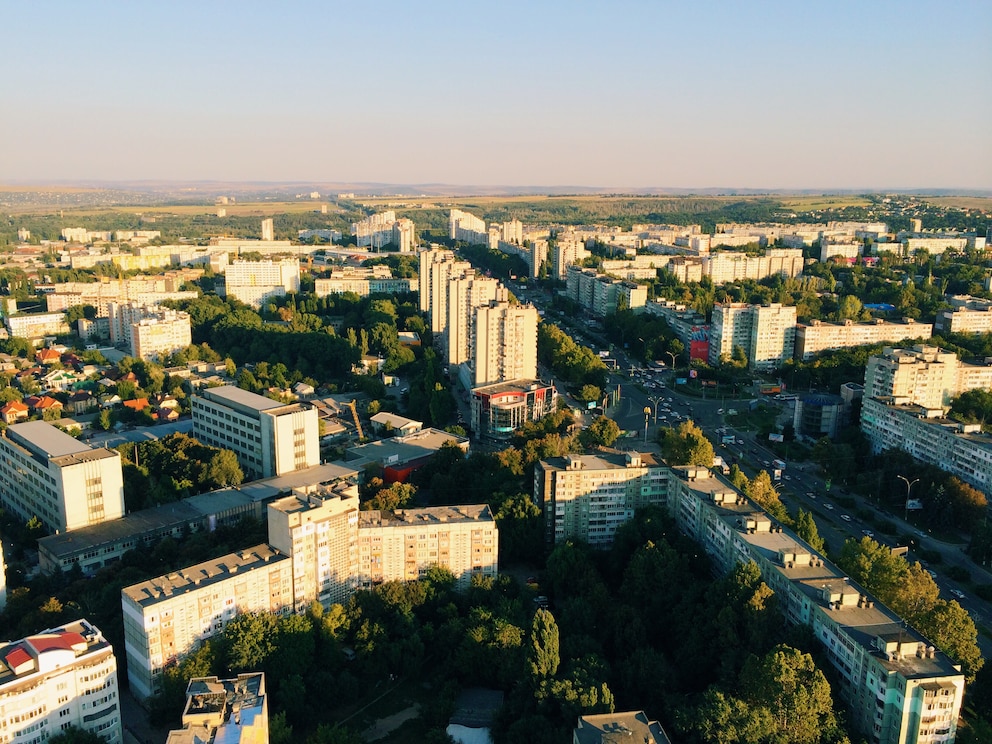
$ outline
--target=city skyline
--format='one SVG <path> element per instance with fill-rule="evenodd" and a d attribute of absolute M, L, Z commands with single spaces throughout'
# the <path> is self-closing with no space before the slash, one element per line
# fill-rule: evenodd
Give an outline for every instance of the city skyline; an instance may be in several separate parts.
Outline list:
<path fill-rule="evenodd" d="M 992 27 L 992 7 L 967 0 L 938 4 L 921 0 L 907 3 L 834 3 L 824 6 L 778 2 L 723 7 L 661 3 L 502 3 L 498 8 L 441 2 L 418 8 L 388 1 L 369 14 L 363 6 L 301 2 L 284 8 L 261 2 L 224 5 L 79 6 L 71 3 L 17 4 L 7 9 L 9 57 L 19 62 L 2 87 L 16 107 L 0 126 L 0 183 L 132 180 L 405 183 L 535 186 L 569 185 L 619 189 L 991 189 L 992 51 L 983 33 Z"/>

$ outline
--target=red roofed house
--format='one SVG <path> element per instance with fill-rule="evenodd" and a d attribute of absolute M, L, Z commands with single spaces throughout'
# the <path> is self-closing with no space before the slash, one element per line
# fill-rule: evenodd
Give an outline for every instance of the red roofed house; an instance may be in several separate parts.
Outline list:
<path fill-rule="evenodd" d="M 61 362 L 61 353 L 53 349 L 45 348 L 36 352 L 36 359 L 40 364 L 47 365 Z"/>
<path fill-rule="evenodd" d="M 27 405 L 20 401 L 11 401 L 0 408 L 0 415 L 5 423 L 12 424 L 22 420 L 26 420 L 29 415 L 29 409 Z"/>
<path fill-rule="evenodd" d="M 137 399 L 123 401 L 122 405 L 125 407 L 137 412 L 149 407 L 149 402 L 147 398 L 141 398 Z"/>
<path fill-rule="evenodd" d="M 45 412 L 52 411 L 58 411 L 64 408 L 62 403 L 56 399 L 48 396 L 42 396 L 38 397 L 32 396 L 35 400 L 31 405 L 31 407 L 35 412 L 44 414 Z"/>

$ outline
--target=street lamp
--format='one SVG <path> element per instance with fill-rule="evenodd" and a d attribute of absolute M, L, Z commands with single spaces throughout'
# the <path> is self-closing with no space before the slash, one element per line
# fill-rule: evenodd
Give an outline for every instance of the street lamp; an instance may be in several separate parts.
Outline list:
<path fill-rule="evenodd" d="M 676 366 L 677 357 L 674 353 L 670 351 L 666 351 L 665 354 L 671 357 L 672 366 L 672 370 L 674 371 Z"/>
<path fill-rule="evenodd" d="M 904 521 L 908 522 L 908 511 L 911 489 L 914 484 L 920 480 L 919 478 L 910 481 L 905 476 L 897 475 L 896 477 L 902 480 L 907 485 L 907 492 L 905 506 Z"/>
<path fill-rule="evenodd" d="M 650 396 L 646 399 L 653 404 L 654 410 L 654 423 L 657 427 L 658 417 L 658 406 L 665 398 L 662 396 Z"/>
<path fill-rule="evenodd" d="M 644 416 L 644 440 L 645 444 L 647 443 L 648 431 L 649 418 L 651 414 L 651 409 L 649 406 L 645 406 L 643 410 Z"/>

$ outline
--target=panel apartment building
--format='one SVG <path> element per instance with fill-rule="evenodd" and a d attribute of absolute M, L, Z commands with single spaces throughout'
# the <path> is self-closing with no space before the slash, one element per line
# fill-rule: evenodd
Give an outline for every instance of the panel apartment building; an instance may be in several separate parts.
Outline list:
<path fill-rule="evenodd" d="M 446 351 L 446 361 L 449 366 L 470 362 L 474 343 L 475 317 L 476 310 L 493 302 L 507 302 L 509 298 L 508 290 L 496 279 L 477 275 L 472 271 L 449 279 L 447 290 L 447 318 L 443 341 Z"/>
<path fill-rule="evenodd" d="M 420 311 L 429 313 L 432 333 L 436 336 L 444 332 L 448 318 L 447 303 L 448 296 L 447 287 L 451 279 L 473 270 L 469 262 L 457 260 L 453 251 L 432 248 L 419 252 L 419 271 L 418 280 Z"/>
<path fill-rule="evenodd" d="M 903 450 L 919 461 L 935 465 L 987 494 L 992 489 L 992 436 L 981 432 L 981 424 L 965 424 L 945 418 L 941 408 L 930 408 L 910 403 L 908 398 L 866 398 L 862 402 L 861 417 L 861 428 L 875 455 L 890 449 Z"/>
<path fill-rule="evenodd" d="M 36 515 L 50 532 L 71 530 L 119 518 L 124 514 L 124 491 L 120 453 L 104 448 L 90 447 L 42 420 L 10 425 L 0 436 L 0 504 L 25 521 Z"/>
<path fill-rule="evenodd" d="M 116 659 L 110 644 L 96 627 L 83 619 L 15 641 L 0 643 L 0 698 L 3 702 L 0 712 L 0 740 L 28 744 L 46 741 L 72 726 L 95 734 L 110 744 L 118 744 L 123 741 Z"/>
<path fill-rule="evenodd" d="M 899 322 L 894 322 L 877 319 L 865 322 L 857 322 L 850 320 L 836 323 L 814 320 L 807 324 L 797 324 L 795 340 L 795 359 L 808 362 L 816 355 L 825 351 L 882 343 L 896 343 L 902 341 L 921 339 L 929 339 L 933 333 L 933 324 L 919 323 L 912 319 L 906 318 Z"/>
<path fill-rule="evenodd" d="M 506 302 L 492 302 L 487 306 L 477 308 L 475 312 L 472 360 L 473 388 L 513 380 L 537 380 L 537 326 L 540 318 L 537 309 L 531 305 L 512 305 Z"/>
<path fill-rule="evenodd" d="M 533 500 L 543 509 L 547 542 L 551 545 L 570 539 L 580 539 L 594 546 L 611 545 L 618 528 L 633 518 L 636 509 L 652 505 L 663 505 L 667 497 L 668 468 L 647 453 L 628 452 L 612 454 L 586 455 L 573 454 L 541 461 L 535 466 Z"/>
<path fill-rule="evenodd" d="M 934 325 L 936 333 L 949 333 L 978 334 L 992 332 L 992 301 L 965 295 L 947 297 L 952 308 L 938 311 Z"/>
<path fill-rule="evenodd" d="M 969 390 L 992 388 L 992 366 L 963 363 L 955 354 L 932 346 L 918 345 L 911 349 L 885 348 L 882 354 L 871 357 L 866 365 L 864 397 L 905 399 L 909 402 L 929 408 L 940 408 L 949 405 L 951 399 Z"/>
<path fill-rule="evenodd" d="M 236 260 L 229 265 L 225 272 L 225 290 L 228 297 L 232 297 L 257 309 L 271 298 L 284 296 L 290 292 L 300 292 L 300 266 L 298 261 L 293 258 L 280 261 L 263 260 L 259 261 Z"/>
<path fill-rule="evenodd" d="M 205 444 L 234 451 L 243 470 L 252 478 L 263 478 L 287 473 L 319 464 L 319 427 L 317 410 L 306 403 L 285 404 L 232 386 L 204 388 L 190 399 L 193 422 L 193 436 Z"/>
<path fill-rule="evenodd" d="M 354 589 L 387 581 L 416 579 L 435 564 L 451 570 L 460 586 L 466 587 L 475 573 L 495 575 L 498 563 L 498 529 L 488 505 L 441 507 L 396 512 L 358 511 L 358 498 L 345 484 L 315 493 L 300 492 L 269 505 L 269 543 L 123 588 L 122 601 L 130 690 L 141 700 L 155 693 L 162 667 L 192 652 L 202 641 L 222 632 L 230 620 L 243 612 L 302 612 L 315 600 L 327 605 L 345 600 Z M 274 546 L 281 545 L 292 551 L 288 554 Z"/>
<path fill-rule="evenodd" d="M 130 355 L 139 359 L 156 361 L 191 345 L 191 319 L 187 313 L 162 307 L 134 302 L 126 303 L 111 302 L 109 306 L 109 325 L 112 344 L 123 349 Z"/>
<path fill-rule="evenodd" d="M 779 368 L 794 355 L 796 328 L 796 308 L 775 303 L 767 305 L 750 305 L 743 303 L 716 304 L 713 309 L 709 338 L 709 360 L 712 365 L 718 365 L 722 355 L 732 355 L 735 346 L 742 347 L 752 370 L 769 371 Z"/>
<path fill-rule="evenodd" d="M 966 681 L 960 669 L 926 639 L 791 532 L 771 519 L 725 481 L 698 467 L 673 468 L 667 507 L 683 532 L 700 544 L 721 570 L 730 571 L 738 563 L 754 560 L 764 580 L 774 592 L 788 621 L 809 627 L 824 649 L 826 658 L 835 669 L 839 683 L 833 688 L 849 709 L 849 721 L 874 744 L 934 744 L 954 741 Z"/>

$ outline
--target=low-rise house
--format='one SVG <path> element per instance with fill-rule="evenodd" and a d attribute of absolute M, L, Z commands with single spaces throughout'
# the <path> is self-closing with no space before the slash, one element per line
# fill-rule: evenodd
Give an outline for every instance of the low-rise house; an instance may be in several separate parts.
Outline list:
<path fill-rule="evenodd" d="M 98 401 L 89 391 L 81 390 L 70 396 L 68 404 L 68 409 L 75 415 L 80 415 L 88 413 L 98 406 Z"/>
<path fill-rule="evenodd" d="M 35 414 L 44 415 L 51 412 L 61 412 L 64 407 L 60 401 L 52 397 L 45 395 L 40 396 L 30 396 L 26 401 Z"/>
<path fill-rule="evenodd" d="M 122 404 L 125 408 L 138 412 L 150 407 L 149 402 L 147 398 L 140 398 L 136 399 L 123 401 Z"/>
<path fill-rule="evenodd" d="M 0 415 L 6 424 L 12 424 L 26 420 L 29 416 L 29 407 L 24 403 L 20 401 L 11 401 L 0 408 Z"/>
<path fill-rule="evenodd" d="M 44 348 L 37 351 L 35 357 L 37 362 L 43 365 L 50 365 L 58 363 L 61 363 L 61 353 L 51 348 Z"/>

